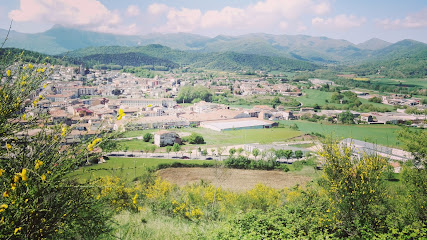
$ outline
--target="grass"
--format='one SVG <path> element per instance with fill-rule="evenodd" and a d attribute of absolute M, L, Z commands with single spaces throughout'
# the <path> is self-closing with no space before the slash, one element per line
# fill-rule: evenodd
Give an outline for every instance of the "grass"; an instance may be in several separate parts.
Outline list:
<path fill-rule="evenodd" d="M 318 133 L 338 139 L 345 138 L 351 138 L 387 146 L 391 146 L 396 147 L 400 145 L 398 140 L 396 131 L 400 129 L 398 126 L 390 125 L 347 125 L 327 124 L 315 123 L 303 121 L 279 121 L 285 125 L 297 124 L 299 130 L 305 133 L 312 133 L 310 132 Z"/>
<path fill-rule="evenodd" d="M 165 159 L 141 158 L 127 158 L 111 157 L 106 163 L 89 166 L 82 167 L 73 172 L 70 176 L 78 179 L 83 182 L 86 180 L 97 178 L 104 176 L 116 176 L 129 181 L 137 177 L 143 176 L 146 172 L 147 168 L 151 168 L 155 167 L 160 164 L 165 163 L 170 163 L 177 162 L 199 164 L 208 162 L 204 160 L 187 160 Z"/>
<path fill-rule="evenodd" d="M 302 132 L 286 128 L 257 129 L 237 130 L 219 132 L 203 128 L 184 128 L 180 129 L 170 129 L 178 133 L 183 132 L 190 133 L 197 133 L 202 135 L 207 145 L 216 145 L 226 146 L 235 144 L 256 143 L 269 144 L 275 142 L 287 141 L 287 139 L 302 135 Z M 133 140 L 129 141 L 121 141 L 122 144 L 129 147 L 129 150 L 142 150 L 144 145 L 143 140 Z M 124 133 L 124 137 L 133 137 L 142 136 L 148 132 L 154 133 L 158 130 L 144 130 L 142 131 L 132 131 Z M 139 145 L 140 141 L 142 145 Z"/>
<path fill-rule="evenodd" d="M 326 100 L 330 101 L 332 96 L 333 92 L 326 92 L 318 90 L 311 89 L 307 89 L 303 92 L 307 94 L 297 98 L 295 99 L 299 101 L 303 104 L 303 108 L 304 107 L 314 106 L 316 104 L 320 106 L 327 104 L 328 105 L 332 105 L 338 107 L 343 107 L 349 105 L 347 104 L 330 103 L 326 103 Z M 385 108 L 391 111 L 395 109 L 394 108 L 393 106 L 387 105 L 380 103 L 374 103 L 362 98 L 358 98 L 359 101 L 363 104 L 371 104 L 375 107 Z"/>
<path fill-rule="evenodd" d="M 401 82 L 402 86 L 414 87 L 418 87 L 427 88 L 427 83 L 426 78 L 410 78 L 404 79 L 386 78 L 375 78 L 371 79 L 372 84 L 373 83 L 377 83 L 387 85 L 401 86 L 400 85 Z"/>
<path fill-rule="evenodd" d="M 295 99 L 303 104 L 303 107 L 314 106 L 315 104 L 322 105 L 326 104 L 326 100 L 331 100 L 332 92 L 326 92 L 318 90 L 311 89 L 307 89 L 302 91 L 306 94 L 302 96 Z M 327 104 L 332 105 L 337 106 L 343 106 L 339 104 L 329 103 Z"/>
<path fill-rule="evenodd" d="M 153 212 L 148 208 L 144 208 L 143 211 L 136 213 L 131 213 L 127 211 L 123 211 L 115 216 L 114 220 L 118 223 L 118 227 L 113 234 L 114 236 L 107 239 L 163 239 L 167 240 L 184 239 L 209 239 L 211 234 L 215 232 L 215 230 L 221 226 L 221 222 L 217 221 L 210 221 L 206 222 L 202 221 L 198 222 L 194 221 L 188 221 L 163 215 Z"/>
<path fill-rule="evenodd" d="M 147 147 L 149 147 L 153 145 L 154 144 L 147 142 L 143 142 L 145 141 L 137 139 L 134 139 L 130 140 L 126 140 L 120 141 L 121 149 L 125 149 L 128 151 L 139 151 L 143 150 Z"/>

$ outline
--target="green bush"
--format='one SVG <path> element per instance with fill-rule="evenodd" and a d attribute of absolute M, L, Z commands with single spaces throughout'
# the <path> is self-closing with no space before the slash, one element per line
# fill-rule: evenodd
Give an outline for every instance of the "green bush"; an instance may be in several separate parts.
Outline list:
<path fill-rule="evenodd" d="M 66 176 L 81 164 L 86 161 L 89 155 L 97 156 L 92 151 L 100 145 L 105 139 L 98 138 L 92 141 L 84 141 L 80 144 L 63 146 L 70 129 L 64 127 L 59 124 L 53 125 L 46 119 L 26 116 L 24 110 L 27 105 L 31 105 L 36 108 L 43 96 L 32 96 L 35 91 L 41 87 L 52 71 L 50 66 L 42 64 L 33 65 L 23 63 L 16 59 L 16 64 L 11 66 L 3 64 L 8 55 L 1 55 L 0 73 L 5 75 L 5 79 L 1 81 L 0 95 L 0 189 L 2 196 L 0 203 L 0 239 L 39 239 L 43 238 L 58 239 L 92 239 L 109 232 L 112 226 L 110 220 L 111 214 L 104 206 L 103 202 L 96 199 L 93 194 L 96 187 L 90 183 L 80 184 Z M 20 120 L 26 121 L 25 125 L 20 124 Z M 28 134 L 31 129 L 36 134 Z M 24 101 L 31 98 L 30 102 Z"/>

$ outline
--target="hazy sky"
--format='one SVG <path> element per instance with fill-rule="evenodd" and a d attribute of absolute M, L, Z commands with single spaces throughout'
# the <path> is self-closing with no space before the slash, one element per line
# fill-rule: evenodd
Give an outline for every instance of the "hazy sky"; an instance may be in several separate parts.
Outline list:
<path fill-rule="evenodd" d="M 54 0 L 0 0 L 0 28 L 7 29 L 13 18 L 12 29 L 19 32 L 33 33 L 47 30 L 56 24 L 87 30 L 102 32 L 133 35 L 157 32 L 163 33 L 184 32 L 204 35 L 213 37 L 220 34 L 229 35 L 240 35 L 250 33 L 288 34 L 292 35 L 299 34 L 345 39 L 355 43 L 359 43 L 375 37 L 394 42 L 409 38 L 427 43 L 427 0 L 283 0 L 218 0 L 212 1 L 202 0 Z"/>

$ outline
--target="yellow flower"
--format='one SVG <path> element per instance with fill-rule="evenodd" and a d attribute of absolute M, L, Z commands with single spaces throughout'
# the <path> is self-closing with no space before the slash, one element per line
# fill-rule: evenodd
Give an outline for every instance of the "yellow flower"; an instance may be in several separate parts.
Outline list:
<path fill-rule="evenodd" d="M 6 170 L 0 169 L 0 176 L 2 176 L 2 175 L 5 171 Z"/>
<path fill-rule="evenodd" d="M 133 204 L 137 204 L 137 200 L 138 194 L 134 194 L 136 195 L 132 198 Z"/>
<path fill-rule="evenodd" d="M 0 212 L 2 212 L 9 207 L 8 206 L 7 204 L 3 204 L 1 205 L 0 206 Z"/>
<path fill-rule="evenodd" d="M 22 227 L 18 227 L 20 228 L 15 228 L 14 233 L 15 234 L 17 234 L 20 230 L 21 232 Z"/>
<path fill-rule="evenodd" d="M 119 109 L 119 112 L 117 120 L 121 120 L 124 115 L 125 117 L 125 114 L 123 110 L 124 109 Z"/>
<path fill-rule="evenodd" d="M 28 180 L 27 171 L 25 168 L 22 170 L 21 177 L 23 181 L 27 181 Z"/>
<path fill-rule="evenodd" d="M 6 148 L 9 149 L 11 149 L 12 146 L 10 144 L 6 144 Z"/>
<path fill-rule="evenodd" d="M 11 183 L 11 189 L 14 190 L 16 189 L 16 184 L 15 183 Z M 19 180 L 19 177 L 18 178 Z"/>
<path fill-rule="evenodd" d="M 26 120 L 26 114 L 23 114 L 22 117 L 23 120 Z"/>
<path fill-rule="evenodd" d="M 33 101 L 33 106 L 36 107 L 38 102 L 40 101 L 37 99 Z"/>
<path fill-rule="evenodd" d="M 41 166 L 43 165 L 43 162 L 39 160 L 35 160 L 35 168 L 36 170 Z"/>
<path fill-rule="evenodd" d="M 33 69 L 33 65 L 31 63 L 28 65 L 29 69 Z"/>
<path fill-rule="evenodd" d="M 63 129 L 62 127 L 62 131 L 61 136 L 65 136 L 67 131 L 68 130 L 64 127 Z"/>
<path fill-rule="evenodd" d="M 47 86 L 47 84 L 45 84 L 44 83 L 43 88 L 46 88 Z"/>
<path fill-rule="evenodd" d="M 6 191 L 3 193 L 3 197 L 6 198 L 10 196 L 8 191 Z"/>
<path fill-rule="evenodd" d="M 46 178 L 45 174 L 42 174 L 41 179 L 43 181 L 47 180 L 46 179 Z"/>
<path fill-rule="evenodd" d="M 11 70 L 7 70 L 6 73 L 8 78 L 9 77 L 11 76 Z"/>
<path fill-rule="evenodd" d="M 19 182 L 19 174 L 15 174 L 14 177 L 13 182 L 14 180 L 14 184 L 15 183 Z"/>

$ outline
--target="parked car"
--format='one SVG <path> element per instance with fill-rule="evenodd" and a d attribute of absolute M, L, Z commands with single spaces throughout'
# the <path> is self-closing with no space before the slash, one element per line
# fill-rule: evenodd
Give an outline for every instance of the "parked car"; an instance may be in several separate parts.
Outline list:
<path fill-rule="evenodd" d="M 187 156 L 182 156 L 181 159 L 191 159 Z"/>
<path fill-rule="evenodd" d="M 213 160 L 213 158 L 211 157 L 207 157 L 206 160 Z"/>

